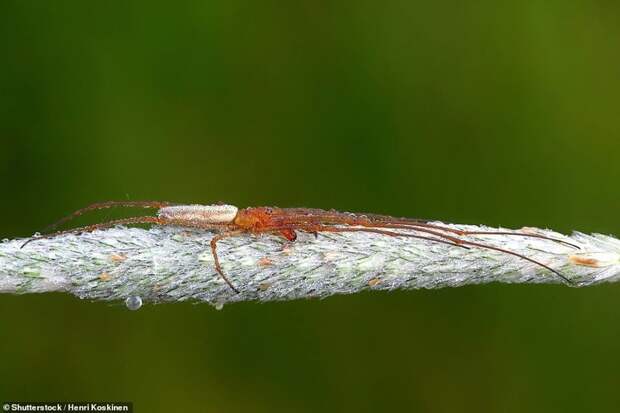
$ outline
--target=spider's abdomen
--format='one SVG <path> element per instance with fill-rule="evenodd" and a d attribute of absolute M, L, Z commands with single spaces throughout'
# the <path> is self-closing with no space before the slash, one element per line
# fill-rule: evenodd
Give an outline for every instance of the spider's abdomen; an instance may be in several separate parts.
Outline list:
<path fill-rule="evenodd" d="M 237 215 L 238 208 L 232 205 L 178 205 L 160 208 L 158 211 L 158 217 L 171 220 L 190 221 L 208 224 L 228 224 L 232 223 Z"/>

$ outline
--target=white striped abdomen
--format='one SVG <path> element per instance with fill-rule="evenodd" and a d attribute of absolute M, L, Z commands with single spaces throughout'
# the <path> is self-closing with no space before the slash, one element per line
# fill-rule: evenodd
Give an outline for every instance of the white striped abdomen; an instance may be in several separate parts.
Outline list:
<path fill-rule="evenodd" d="M 158 216 L 165 219 L 187 221 L 199 222 L 207 224 L 231 224 L 237 215 L 238 208 L 232 205 L 178 205 L 161 208 L 158 212 Z"/>

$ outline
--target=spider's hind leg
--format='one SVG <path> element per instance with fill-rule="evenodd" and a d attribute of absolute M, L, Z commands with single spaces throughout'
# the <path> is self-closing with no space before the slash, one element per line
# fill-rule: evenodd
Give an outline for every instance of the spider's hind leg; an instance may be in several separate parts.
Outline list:
<path fill-rule="evenodd" d="M 168 223 L 166 220 L 158 217 L 150 216 L 143 216 L 139 217 L 135 217 L 110 221 L 108 222 L 70 229 L 71 230 L 59 231 L 48 234 L 46 234 L 31 238 L 20 247 L 23 248 L 31 242 L 43 239 L 51 238 L 62 235 L 73 234 L 77 234 L 87 232 L 92 232 L 96 230 L 108 228 L 118 225 L 150 224 L 164 225 Z"/>
<path fill-rule="evenodd" d="M 77 210 L 45 228 L 43 232 L 47 232 L 61 225 L 78 217 L 86 212 L 116 207 L 139 208 L 153 208 L 157 209 L 172 205 L 170 202 L 160 201 L 106 201 L 92 204 Z"/>

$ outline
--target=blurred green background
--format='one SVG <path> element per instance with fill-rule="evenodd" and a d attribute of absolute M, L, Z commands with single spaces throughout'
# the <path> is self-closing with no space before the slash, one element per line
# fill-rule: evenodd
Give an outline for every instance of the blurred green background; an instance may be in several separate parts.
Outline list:
<path fill-rule="evenodd" d="M 536 226 L 620 235 L 618 184 L 620 177 L 620 4 L 609 1 L 528 1 L 426 2 L 408 1 L 290 2 L 196 1 L 160 2 L 4 1 L 0 5 L 0 113 L 1 237 L 26 237 L 68 212 L 95 201 L 114 199 L 150 199 L 203 203 L 223 201 L 240 206 L 265 205 L 319 207 L 515 227 Z M 314 301 L 233 304 L 218 312 L 206 304 L 147 305 L 134 313 L 117 304 L 83 302 L 66 294 L 0 296 L 0 400 L 133 400 L 136 412 L 193 411 L 269 412 L 360 411 L 609 411 L 620 404 L 618 284 L 577 290 L 558 286 L 487 285 L 445 290 L 361 294 Z M 81 223 L 117 216 L 109 211 L 88 216 Z"/>

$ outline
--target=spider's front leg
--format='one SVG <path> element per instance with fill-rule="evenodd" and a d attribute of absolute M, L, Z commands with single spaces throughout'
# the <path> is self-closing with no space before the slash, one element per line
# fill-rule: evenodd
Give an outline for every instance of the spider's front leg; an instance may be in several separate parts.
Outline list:
<path fill-rule="evenodd" d="M 297 239 L 297 235 L 294 229 L 286 228 L 278 231 L 279 235 L 280 235 L 289 241 L 293 242 Z"/>

